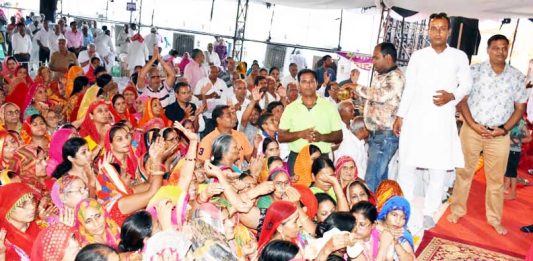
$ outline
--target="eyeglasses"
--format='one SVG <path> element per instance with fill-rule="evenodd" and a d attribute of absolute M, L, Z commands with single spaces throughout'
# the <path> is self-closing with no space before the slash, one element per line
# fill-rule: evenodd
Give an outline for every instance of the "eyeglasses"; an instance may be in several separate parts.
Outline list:
<path fill-rule="evenodd" d="M 20 110 L 15 110 L 13 111 L 6 111 L 5 113 L 9 116 L 15 116 L 20 114 Z"/>

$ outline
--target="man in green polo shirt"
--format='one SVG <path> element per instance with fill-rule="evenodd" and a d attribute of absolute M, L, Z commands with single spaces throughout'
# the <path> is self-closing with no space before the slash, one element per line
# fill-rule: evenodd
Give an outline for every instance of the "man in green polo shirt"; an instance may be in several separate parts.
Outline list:
<path fill-rule="evenodd" d="M 288 142 L 290 151 L 288 163 L 291 174 L 293 174 L 294 163 L 297 155 L 304 146 L 310 143 L 319 147 L 323 154 L 331 153 L 331 145 L 342 141 L 341 121 L 340 116 L 335 106 L 323 98 L 317 96 L 316 91 L 317 87 L 316 74 L 313 70 L 305 69 L 298 72 L 298 77 L 300 92 L 300 97 L 288 105 L 285 109 L 280 121 L 279 130 L 279 142 Z"/>

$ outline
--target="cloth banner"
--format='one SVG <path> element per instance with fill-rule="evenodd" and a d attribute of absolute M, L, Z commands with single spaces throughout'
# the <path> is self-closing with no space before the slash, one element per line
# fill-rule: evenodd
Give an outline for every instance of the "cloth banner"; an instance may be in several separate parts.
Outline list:
<path fill-rule="evenodd" d="M 370 57 L 351 52 L 342 51 L 338 51 L 337 53 L 338 55 L 351 61 L 356 64 L 357 67 L 364 70 L 369 71 L 372 69 L 372 58 Z"/>

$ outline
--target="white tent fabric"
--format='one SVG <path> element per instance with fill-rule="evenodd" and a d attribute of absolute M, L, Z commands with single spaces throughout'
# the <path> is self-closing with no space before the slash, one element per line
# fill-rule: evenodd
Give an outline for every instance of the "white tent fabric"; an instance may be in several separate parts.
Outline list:
<path fill-rule="evenodd" d="M 533 17 L 533 1 L 529 0 L 450 0 L 444 1 L 440 0 L 382 0 L 387 7 L 395 6 L 423 13 L 430 14 L 436 12 L 445 12 L 451 16 L 462 16 L 481 19 L 513 18 L 520 17 L 529 18 Z M 266 0 L 265 2 L 288 6 L 305 8 L 320 9 L 349 9 L 376 6 L 379 6 L 380 0 Z"/>

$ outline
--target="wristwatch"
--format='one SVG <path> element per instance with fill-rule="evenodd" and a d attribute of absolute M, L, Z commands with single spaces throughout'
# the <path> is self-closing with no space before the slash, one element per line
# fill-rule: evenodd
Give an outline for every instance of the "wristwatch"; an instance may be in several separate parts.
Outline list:
<path fill-rule="evenodd" d="M 497 127 L 504 130 L 504 135 L 507 135 L 508 131 L 505 127 L 504 124 L 501 125 Z"/>

